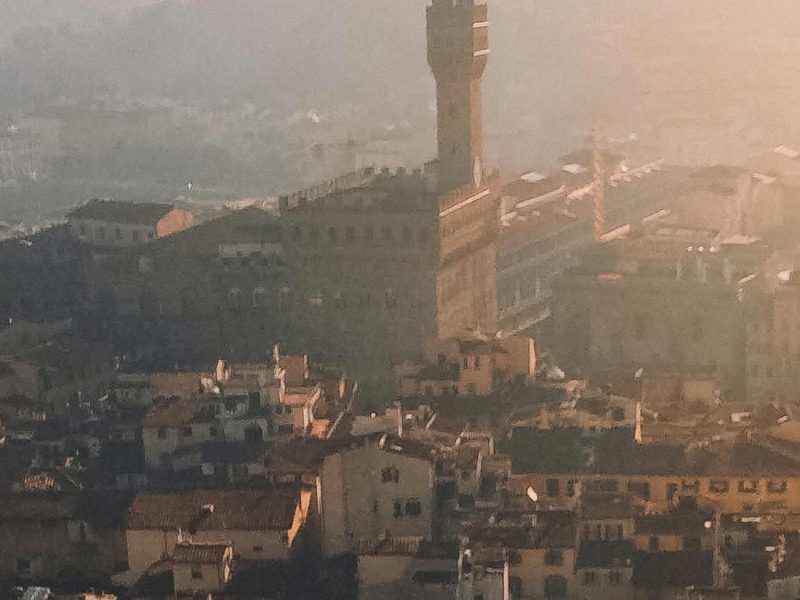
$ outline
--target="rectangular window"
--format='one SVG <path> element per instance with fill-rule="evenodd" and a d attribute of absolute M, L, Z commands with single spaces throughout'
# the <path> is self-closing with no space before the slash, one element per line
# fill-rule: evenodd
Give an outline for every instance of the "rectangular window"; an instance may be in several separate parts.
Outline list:
<path fill-rule="evenodd" d="M 545 565 L 552 566 L 558 566 L 562 565 L 564 560 L 563 553 L 561 549 L 550 549 L 545 553 L 544 560 Z"/>
<path fill-rule="evenodd" d="M 256 553 L 262 553 L 263 551 L 263 546 L 259 545 L 255 545 L 254 547 L 253 545 L 253 552 Z"/>
<path fill-rule="evenodd" d="M 576 487 L 578 482 L 575 480 L 568 480 L 566 487 L 566 496 L 570 498 L 575 496 Z"/>
<path fill-rule="evenodd" d="M 548 497 L 558 497 L 560 494 L 560 483 L 559 479 L 552 478 L 546 480 L 546 490 Z"/>
<path fill-rule="evenodd" d="M 787 481 L 783 480 L 779 481 L 770 480 L 767 485 L 768 493 L 773 494 L 782 494 L 786 492 L 788 486 Z"/>
<path fill-rule="evenodd" d="M 194 580 L 202 580 L 203 576 L 202 569 L 197 567 L 191 567 L 191 578 Z"/>
<path fill-rule="evenodd" d="M 650 500 L 650 486 L 649 482 L 645 482 L 629 481 L 627 484 L 627 491 L 632 494 L 639 496 L 642 500 Z"/>
<path fill-rule="evenodd" d="M 596 581 L 596 573 L 593 571 L 587 571 L 583 573 L 582 581 L 584 585 L 593 585 Z"/>
<path fill-rule="evenodd" d="M 700 493 L 700 484 L 698 480 L 691 481 L 687 481 L 685 480 L 681 482 L 681 488 L 682 492 L 693 493 Z"/>
<path fill-rule="evenodd" d="M 621 576 L 619 571 L 610 571 L 609 574 L 609 583 L 613 585 L 617 585 L 620 584 L 621 580 Z"/>
<path fill-rule="evenodd" d="M 758 492 L 759 482 L 756 480 L 741 480 L 738 484 L 738 489 L 740 493 L 745 493 L 752 494 Z"/>
<path fill-rule="evenodd" d="M 710 480 L 708 486 L 710 493 L 721 494 L 729 492 L 729 484 L 728 480 Z"/>

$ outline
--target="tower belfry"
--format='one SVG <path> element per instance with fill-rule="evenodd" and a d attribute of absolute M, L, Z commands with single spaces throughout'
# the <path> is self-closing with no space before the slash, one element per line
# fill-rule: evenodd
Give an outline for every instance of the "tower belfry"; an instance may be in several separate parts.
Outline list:
<path fill-rule="evenodd" d="M 481 80 L 488 58 L 488 13 L 486 4 L 476 4 L 474 0 L 433 0 L 427 12 L 428 61 L 436 80 L 437 100 L 438 184 L 441 190 L 446 190 L 472 183 L 479 186 L 483 173 L 482 154 Z"/>

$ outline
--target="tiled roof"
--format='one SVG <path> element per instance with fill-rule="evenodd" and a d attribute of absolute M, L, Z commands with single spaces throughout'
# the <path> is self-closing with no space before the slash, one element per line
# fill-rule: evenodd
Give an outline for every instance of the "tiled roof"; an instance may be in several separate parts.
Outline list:
<path fill-rule="evenodd" d="M 642 535 L 671 534 L 675 535 L 706 534 L 705 523 L 713 518 L 712 512 L 700 511 L 679 510 L 671 513 L 643 515 L 637 518 L 635 522 L 635 534 Z"/>
<path fill-rule="evenodd" d="M 346 435 L 332 439 L 306 438 L 295 438 L 282 445 L 278 450 L 278 460 L 284 463 L 281 467 L 296 466 L 308 471 L 313 471 L 320 467 L 326 457 L 338 453 L 372 444 L 381 451 L 429 461 L 433 461 L 439 456 L 436 448 L 417 441 L 380 433 L 375 433 L 361 436 Z M 385 435 L 385 439 L 381 449 L 380 441 Z"/>
<path fill-rule="evenodd" d="M 287 386 L 301 386 L 305 381 L 308 363 L 306 355 L 285 355 L 280 357 L 279 366 L 285 370 L 285 380 Z"/>
<path fill-rule="evenodd" d="M 304 387 L 299 387 L 287 388 L 282 400 L 282 404 L 292 406 L 303 406 L 311 400 L 317 392 L 318 388 L 311 386 L 306 386 Z"/>
<path fill-rule="evenodd" d="M 199 530 L 287 530 L 291 526 L 297 501 L 295 497 L 286 493 L 270 491 L 195 490 L 191 491 L 161 494 L 145 493 L 137 495 L 129 512 L 128 528 L 136 530 L 172 530 L 190 527 L 207 505 L 213 505 L 213 512 L 208 512 L 204 518 L 195 523 Z"/>
<path fill-rule="evenodd" d="M 609 568 L 616 567 L 621 568 L 633 566 L 634 547 L 632 541 L 628 540 L 602 541 L 581 541 L 576 562 L 576 568 L 580 569 L 587 568 Z"/>
<path fill-rule="evenodd" d="M 27 475 L 19 482 L 15 483 L 12 487 L 12 491 L 17 492 L 34 492 L 57 491 L 61 491 L 61 486 L 59 482 L 52 473 L 43 472 L 41 473 Z"/>
<path fill-rule="evenodd" d="M 146 224 L 155 224 L 173 209 L 173 205 L 148 203 L 130 203 L 98 199 L 94 199 L 69 213 L 67 218 L 74 219 L 89 219 L 117 223 Z"/>
<path fill-rule="evenodd" d="M 228 548 L 230 548 L 230 543 L 182 543 L 175 546 L 172 559 L 173 563 L 182 564 L 217 564 L 221 563 Z"/>
<path fill-rule="evenodd" d="M 643 511 L 641 507 L 635 505 L 629 495 L 617 493 L 595 493 L 593 494 L 584 494 L 581 500 L 581 514 L 583 518 L 596 520 L 611 519 L 619 519 L 630 518 L 642 513 Z"/>
<path fill-rule="evenodd" d="M 476 469 L 480 451 L 478 447 L 462 446 L 458 451 L 455 461 L 456 468 L 463 470 L 467 470 Z"/>
<path fill-rule="evenodd" d="M 671 552 L 635 552 L 633 581 L 638 585 L 650 588 L 669 586 L 678 586 L 682 588 L 689 586 L 707 586 L 712 584 L 713 562 L 713 551 L 687 551 Z"/>
<path fill-rule="evenodd" d="M 204 411 L 204 405 L 198 402 L 182 399 L 169 399 L 154 404 L 148 411 L 144 421 L 144 426 L 149 427 L 171 426 L 173 427 L 183 425 L 195 420 L 195 417 Z"/>

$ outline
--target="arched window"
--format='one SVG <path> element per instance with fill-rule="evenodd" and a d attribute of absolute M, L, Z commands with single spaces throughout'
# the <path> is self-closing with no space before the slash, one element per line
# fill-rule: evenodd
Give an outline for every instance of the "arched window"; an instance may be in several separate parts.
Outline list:
<path fill-rule="evenodd" d="M 546 598 L 551 599 L 565 598 L 567 595 L 567 583 L 565 577 L 558 575 L 550 575 L 545 579 L 544 592 Z"/>
<path fill-rule="evenodd" d="M 258 287 L 253 290 L 252 297 L 252 304 L 254 308 L 266 306 L 268 302 L 268 292 L 266 288 L 262 287 Z"/>
<path fill-rule="evenodd" d="M 235 287 L 230 289 L 228 294 L 229 306 L 232 308 L 240 308 L 242 299 L 242 293 L 241 289 Z"/>
<path fill-rule="evenodd" d="M 279 295 L 279 308 L 284 308 L 288 307 L 291 299 L 291 289 L 288 283 L 284 283 L 280 288 Z"/>

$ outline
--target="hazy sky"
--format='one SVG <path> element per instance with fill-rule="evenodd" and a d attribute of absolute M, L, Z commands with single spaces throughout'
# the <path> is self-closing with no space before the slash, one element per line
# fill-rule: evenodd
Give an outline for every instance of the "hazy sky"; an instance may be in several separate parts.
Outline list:
<path fill-rule="evenodd" d="M 370 123 L 396 122 L 404 118 L 429 128 L 434 86 L 425 61 L 425 0 L 175 0 L 139 12 L 126 25 L 118 24 L 131 7 L 154 3 L 148 0 L 0 0 L 0 43 L 11 44 L 12 34 L 21 27 L 73 22 L 77 32 L 96 29 L 98 34 L 58 41 L 52 47 L 38 42 L 12 56 L 12 64 L 20 64 L 12 82 L 0 81 L 0 87 L 50 86 L 49 93 L 83 86 L 134 97 L 166 96 L 199 101 L 242 98 L 302 110 L 312 107 L 354 115 Z M 720 0 L 657 2 L 650 0 L 497 0 L 490 2 L 492 56 L 485 78 L 485 123 L 489 149 L 496 161 L 515 169 L 574 147 L 593 120 L 604 122 L 611 128 L 637 130 L 683 113 L 757 121 L 777 121 L 791 112 L 800 84 L 795 65 L 800 55 L 800 13 L 794 0 L 760 0 L 745 3 Z"/>

